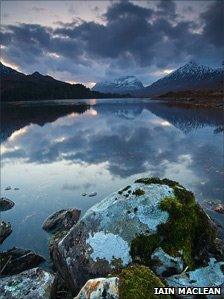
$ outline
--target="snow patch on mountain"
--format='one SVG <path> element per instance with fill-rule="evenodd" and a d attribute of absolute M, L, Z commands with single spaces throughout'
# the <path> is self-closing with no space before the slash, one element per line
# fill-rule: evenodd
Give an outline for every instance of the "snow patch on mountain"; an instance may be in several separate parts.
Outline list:
<path fill-rule="evenodd" d="M 144 88 L 144 87 L 141 81 L 134 76 L 122 76 L 124 77 L 120 77 L 111 81 L 107 81 L 96 83 L 96 85 L 91 90 L 108 93 L 128 93 L 128 92 Z"/>
<path fill-rule="evenodd" d="M 151 96 L 159 95 L 165 93 L 173 91 L 190 90 L 202 90 L 207 89 L 218 90 L 222 88 L 223 82 L 223 77 L 224 73 L 223 68 L 213 68 L 198 64 L 192 61 L 174 71 L 166 76 L 158 80 L 149 86 L 140 91 L 138 95 Z"/>

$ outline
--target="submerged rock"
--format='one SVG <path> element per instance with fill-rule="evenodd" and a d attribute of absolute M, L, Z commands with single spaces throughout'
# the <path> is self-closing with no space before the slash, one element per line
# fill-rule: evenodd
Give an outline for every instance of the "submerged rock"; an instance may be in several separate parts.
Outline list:
<path fill-rule="evenodd" d="M 43 228 L 45 231 L 53 233 L 56 232 L 64 230 L 68 230 L 75 224 L 76 224 L 80 217 L 81 211 L 77 209 L 63 209 L 61 210 L 56 212 L 51 215 L 45 220 L 43 224 Z"/>
<path fill-rule="evenodd" d="M 11 190 L 13 188 L 10 186 L 8 186 L 4 189 L 7 191 Z"/>
<path fill-rule="evenodd" d="M 11 200 L 7 198 L 3 197 L 1 198 L 0 199 L 0 211 L 5 211 L 10 209 L 16 204 Z"/>
<path fill-rule="evenodd" d="M 16 275 L 11 276 L 7 276 L 0 279 L 0 299 L 34 299 L 32 298 L 39 299 L 51 299 L 51 289 L 54 279 L 54 275 L 39 268 L 33 268 L 35 269 L 28 270 Z"/>
<path fill-rule="evenodd" d="M 164 250 L 160 247 L 153 252 L 151 256 L 152 264 L 154 264 L 153 268 L 154 268 L 157 275 L 162 276 L 169 276 L 173 274 L 180 273 L 184 270 L 184 264 L 182 258 L 177 256 L 178 257 L 173 257 L 164 252 Z"/>
<path fill-rule="evenodd" d="M 92 279 L 88 280 L 79 293 L 74 299 L 101 299 L 99 298 L 108 299 L 118 299 L 119 297 L 118 288 L 118 284 L 119 278 L 117 277 L 110 277 L 108 278 L 100 278 Z"/>
<path fill-rule="evenodd" d="M 207 265 L 210 257 L 215 256 L 221 258 L 215 242 L 216 236 L 216 229 L 212 221 L 198 205 L 195 201 L 194 195 L 176 182 L 167 179 L 149 178 L 137 180 L 134 184 L 112 194 L 88 210 L 75 226 L 71 229 L 67 235 L 59 239 L 54 249 L 53 259 L 57 269 L 73 291 L 78 292 L 85 282 L 89 279 L 97 277 L 104 277 L 111 273 L 118 273 L 132 262 L 140 263 L 151 267 L 153 263 L 151 256 L 159 246 L 164 253 L 163 258 L 160 254 L 160 264 L 153 268 L 159 274 L 161 270 L 161 262 L 165 271 L 172 264 L 178 272 L 183 266 L 191 268 L 201 265 Z"/>
<path fill-rule="evenodd" d="M 2 221 L 0 223 L 0 243 L 1 245 L 4 241 L 12 232 L 11 224 L 8 222 L 9 223 Z"/>
<path fill-rule="evenodd" d="M 43 256 L 38 255 L 30 250 L 28 250 L 17 248 L 12 248 L 12 249 L 5 252 L 0 253 L 0 275 L 12 275 L 17 274 L 23 271 L 36 267 L 40 264 L 46 260 L 42 257 Z"/>
<path fill-rule="evenodd" d="M 97 192 L 91 192 L 89 195 L 89 197 L 93 197 L 97 195 Z"/>

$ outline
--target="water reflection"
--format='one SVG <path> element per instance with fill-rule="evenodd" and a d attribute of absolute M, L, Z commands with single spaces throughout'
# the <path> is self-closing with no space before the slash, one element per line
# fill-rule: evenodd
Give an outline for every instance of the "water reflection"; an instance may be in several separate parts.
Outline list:
<path fill-rule="evenodd" d="M 42 221 L 52 211 L 69 206 L 76 206 L 84 210 L 111 192 L 140 176 L 151 175 L 176 179 L 186 186 L 194 190 L 199 200 L 209 200 L 218 201 L 223 199 L 223 173 L 221 160 L 223 162 L 222 135 L 217 133 L 222 125 L 222 112 L 216 109 L 198 109 L 181 107 L 160 103 L 149 103 L 147 100 L 118 100 L 83 102 L 78 105 L 69 105 L 60 101 L 56 106 L 48 105 L 33 106 L 27 105 L 21 107 L 5 108 L 4 117 L 9 120 L 4 123 L 2 137 L 3 186 L 15 184 L 22 188 L 19 192 L 11 194 L 18 203 L 12 214 L 7 213 L 8 220 L 21 223 L 5 246 L 15 245 L 22 242 L 28 246 L 40 251 L 40 245 L 46 248 L 46 237 L 40 227 Z M 99 196 L 93 199 L 81 198 L 80 194 L 84 191 L 94 191 L 98 191 Z M 36 243 L 29 246 L 34 231 L 38 237 Z"/>

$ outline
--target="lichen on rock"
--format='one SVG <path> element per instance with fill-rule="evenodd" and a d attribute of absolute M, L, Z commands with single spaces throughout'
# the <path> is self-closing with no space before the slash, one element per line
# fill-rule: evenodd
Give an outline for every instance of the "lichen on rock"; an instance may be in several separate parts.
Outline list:
<path fill-rule="evenodd" d="M 39 268 L 33 268 L 35 269 L 28 270 L 16 275 L 10 276 L 2 277 L 0 281 L 0 299 L 20 299 L 24 298 L 31 299 L 29 298 L 42 299 L 51 299 L 51 289 L 54 279 L 54 275 Z"/>
<path fill-rule="evenodd" d="M 117 277 L 109 277 L 107 278 L 100 278 L 92 279 L 88 280 L 79 293 L 74 299 L 101 299 L 99 298 L 108 299 L 119 299 L 118 286 L 119 278 Z"/>
<path fill-rule="evenodd" d="M 130 254 L 132 241 L 138 234 L 155 234 L 159 225 L 167 222 L 169 216 L 168 212 L 160 210 L 160 204 L 165 197 L 174 195 L 172 188 L 166 185 L 156 184 L 147 185 L 143 183 L 135 183 L 132 185 L 124 188 L 112 194 L 88 210 L 84 216 L 79 221 L 58 244 L 57 253 L 55 254 L 57 267 L 66 282 L 68 281 L 73 290 L 77 290 L 84 284 L 87 279 L 97 276 L 104 276 L 114 271 L 118 271 L 132 262 L 132 258 Z"/>
<path fill-rule="evenodd" d="M 110 233 L 106 233 L 101 231 L 96 233 L 93 236 L 89 235 L 89 237 L 86 241 L 86 243 L 90 245 L 92 249 L 92 253 L 90 254 L 91 258 L 95 261 L 97 261 L 97 259 L 104 259 L 110 262 L 110 263 L 115 259 L 121 259 L 123 265 L 127 265 L 131 262 L 131 258 L 129 252 L 129 246 L 127 242 L 118 235 L 117 235 Z"/>

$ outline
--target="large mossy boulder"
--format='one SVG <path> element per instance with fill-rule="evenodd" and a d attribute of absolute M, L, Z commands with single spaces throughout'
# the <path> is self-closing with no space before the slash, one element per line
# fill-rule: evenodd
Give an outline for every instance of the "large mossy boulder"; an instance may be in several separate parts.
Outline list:
<path fill-rule="evenodd" d="M 178 183 L 167 179 L 148 178 L 138 180 L 133 184 L 122 189 L 112 194 L 88 210 L 80 220 L 58 244 L 53 253 L 53 260 L 59 272 L 76 294 L 88 279 L 99 277 L 106 277 L 109 273 L 119 272 L 133 262 L 148 266 L 155 270 L 159 267 L 167 265 L 161 265 L 164 259 L 160 259 L 159 266 L 151 257 L 157 248 L 161 248 L 165 254 L 178 259 L 186 267 L 192 268 L 208 263 L 211 256 L 221 259 L 216 247 L 216 228 L 211 220 L 195 201 L 194 195 Z M 169 273 L 170 268 L 164 270 Z"/>
<path fill-rule="evenodd" d="M 39 268 L 35 268 L 23 272 L 19 274 L 11 276 L 7 276 L 0 279 L 0 299 L 29 299 L 33 298 L 38 299 L 51 299 L 51 290 L 53 283 L 54 275 Z"/>

